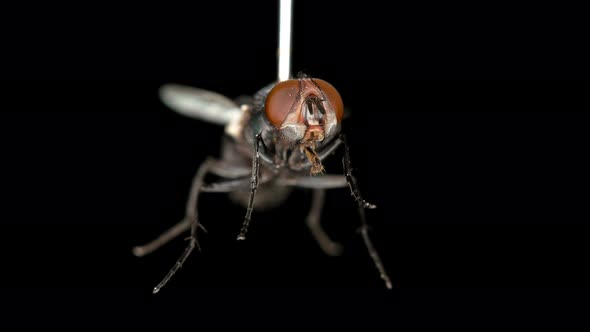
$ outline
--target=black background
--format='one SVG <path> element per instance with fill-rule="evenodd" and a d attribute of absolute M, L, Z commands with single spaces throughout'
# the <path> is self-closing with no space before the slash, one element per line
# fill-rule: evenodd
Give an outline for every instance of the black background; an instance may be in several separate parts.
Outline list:
<path fill-rule="evenodd" d="M 367 214 L 374 240 L 396 289 L 386 292 L 361 241 L 353 202 L 346 189 L 330 192 L 323 216 L 325 228 L 346 247 L 342 257 L 325 257 L 317 247 L 304 225 L 310 193 L 298 192 L 279 210 L 255 213 L 247 242 L 235 241 L 245 211 L 220 195 L 203 196 L 201 216 L 210 233 L 202 237 L 203 252 L 194 254 L 173 281 L 155 297 L 150 293 L 184 248 L 181 238 L 145 259 L 131 256 L 131 247 L 149 240 L 181 219 L 192 175 L 207 155 L 217 156 L 223 128 L 178 116 L 158 102 L 157 90 L 163 83 L 176 82 L 216 91 L 232 97 L 252 93 L 276 77 L 276 3 L 218 3 L 183 6 L 162 3 L 137 7 L 52 5 L 8 9 L 3 29 L 1 142 L 2 156 L 1 287 L 10 312 L 33 313 L 42 322 L 70 323 L 72 317 L 85 317 L 87 324 L 116 322 L 135 326 L 186 321 L 195 329 L 201 324 L 268 323 L 277 318 L 281 329 L 295 321 L 305 328 L 313 317 L 323 317 L 321 327 L 355 324 L 359 329 L 405 316 L 405 311 L 436 312 L 452 323 L 471 317 L 486 326 L 507 315 L 533 321 L 562 323 L 565 319 L 553 312 L 562 307 L 572 318 L 584 311 L 588 284 L 587 141 L 588 82 L 570 80 L 588 78 L 582 38 L 583 25 L 574 8 L 543 8 L 539 6 L 425 4 L 410 6 L 369 2 L 344 4 L 299 2 L 295 6 L 293 70 L 328 80 L 338 88 L 351 114 L 343 126 L 351 145 L 352 161 L 365 198 L 379 206 Z M 328 171 L 341 172 L 338 157 L 328 164 Z M 436 319 L 425 313 L 419 322 Z"/>

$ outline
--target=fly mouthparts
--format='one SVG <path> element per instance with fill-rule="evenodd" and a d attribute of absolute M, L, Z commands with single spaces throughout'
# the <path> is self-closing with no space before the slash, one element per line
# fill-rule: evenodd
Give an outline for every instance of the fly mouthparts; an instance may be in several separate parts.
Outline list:
<path fill-rule="evenodd" d="M 309 144 L 313 142 L 319 142 L 324 140 L 325 136 L 325 135 L 324 131 L 322 127 L 317 125 L 311 125 L 313 126 L 309 126 L 305 133 L 303 140 L 303 144 Z"/>
<path fill-rule="evenodd" d="M 303 150 L 306 156 L 307 157 L 311 164 L 311 168 L 310 173 L 312 176 L 324 174 L 325 170 L 318 155 L 313 146 L 307 145 L 302 145 Z"/>

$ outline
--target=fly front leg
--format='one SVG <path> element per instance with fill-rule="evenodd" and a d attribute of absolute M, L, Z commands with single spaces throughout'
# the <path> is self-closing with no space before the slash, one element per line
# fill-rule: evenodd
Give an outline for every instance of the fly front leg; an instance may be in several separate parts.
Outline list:
<path fill-rule="evenodd" d="M 254 140 L 254 153 L 252 165 L 252 170 L 250 184 L 250 194 L 246 214 L 241 230 L 236 240 L 245 240 L 251 218 L 252 213 L 254 205 L 254 201 L 258 187 L 259 177 L 260 151 L 260 146 L 262 143 L 261 135 L 257 134 Z"/>
<path fill-rule="evenodd" d="M 341 137 L 344 147 L 343 165 L 347 182 L 351 191 L 351 194 L 357 203 L 359 214 L 361 221 L 360 233 L 371 257 L 380 275 L 388 289 L 392 289 L 392 284 L 379 256 L 368 234 L 369 228 L 365 216 L 365 208 L 374 209 L 376 206 L 367 202 L 362 198 L 356 179 L 352 174 L 352 169 L 351 165 L 349 147 L 343 134 Z"/>

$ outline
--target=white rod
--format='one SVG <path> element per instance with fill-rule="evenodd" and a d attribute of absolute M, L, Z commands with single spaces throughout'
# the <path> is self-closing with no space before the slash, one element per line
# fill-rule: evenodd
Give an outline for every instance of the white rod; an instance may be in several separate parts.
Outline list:
<path fill-rule="evenodd" d="M 280 0 L 279 31 L 278 67 L 278 80 L 281 81 L 288 80 L 290 76 L 291 36 L 292 3 L 292 0 Z"/>

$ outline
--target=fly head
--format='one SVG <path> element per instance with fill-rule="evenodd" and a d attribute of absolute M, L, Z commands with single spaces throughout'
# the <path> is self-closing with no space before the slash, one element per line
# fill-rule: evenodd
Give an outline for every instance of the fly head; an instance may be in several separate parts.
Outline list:
<path fill-rule="evenodd" d="M 323 172 L 321 161 L 316 151 L 323 142 L 329 141 L 338 134 L 343 113 L 343 103 L 339 93 L 331 84 L 321 79 L 305 77 L 280 82 L 274 86 L 268 94 L 265 103 L 265 114 L 267 119 L 278 131 L 282 143 L 293 149 L 299 149 L 308 159 L 312 165 L 311 170 L 312 176 Z"/>

